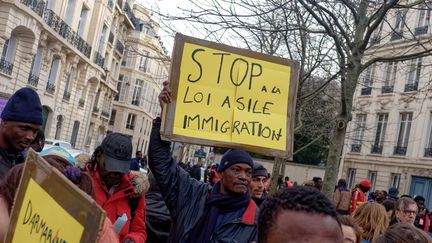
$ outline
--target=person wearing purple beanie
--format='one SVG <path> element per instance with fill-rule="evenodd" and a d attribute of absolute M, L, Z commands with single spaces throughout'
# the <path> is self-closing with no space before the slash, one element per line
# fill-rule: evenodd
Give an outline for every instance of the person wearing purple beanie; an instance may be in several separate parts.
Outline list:
<path fill-rule="evenodd" d="M 23 151 L 28 148 L 36 136 L 39 129 L 43 122 L 42 107 L 39 96 L 33 89 L 27 88 L 21 88 L 12 95 L 8 101 L 1 114 L 0 129 L 0 179 L 2 179 L 9 170 L 15 165 L 24 162 L 24 156 Z"/>

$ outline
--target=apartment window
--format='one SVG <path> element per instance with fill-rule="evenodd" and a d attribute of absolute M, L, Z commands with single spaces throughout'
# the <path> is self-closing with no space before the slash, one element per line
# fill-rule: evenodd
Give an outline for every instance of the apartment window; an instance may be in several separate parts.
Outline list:
<path fill-rule="evenodd" d="M 355 129 L 354 130 L 352 142 L 351 147 L 351 152 L 360 152 L 361 150 L 362 141 L 363 139 L 366 122 L 366 114 L 358 114 L 356 117 Z"/>
<path fill-rule="evenodd" d="M 364 87 L 362 87 L 361 91 L 361 95 L 371 95 L 372 88 L 373 82 L 375 75 L 375 70 L 376 66 L 374 63 L 373 65 L 368 67 L 364 78 Z"/>
<path fill-rule="evenodd" d="M 130 113 L 128 115 L 127 121 L 126 128 L 129 129 L 133 130 L 135 126 L 136 114 Z"/>
<path fill-rule="evenodd" d="M 46 90 L 49 93 L 53 94 L 55 90 L 55 85 L 59 70 L 60 70 L 60 58 L 56 56 L 54 56 L 52 61 L 49 74 L 48 79 Z"/>
<path fill-rule="evenodd" d="M 409 71 L 407 77 L 407 84 L 406 82 L 405 87 L 404 91 L 406 92 L 415 91 L 418 89 L 418 85 L 421 73 L 422 62 L 422 58 L 421 57 L 416 59 L 411 60 L 410 64 L 409 65 Z"/>
<path fill-rule="evenodd" d="M 373 36 L 370 41 L 370 43 L 371 45 L 378 44 L 380 43 L 382 34 L 383 24 L 382 22 L 379 27 L 374 32 Z"/>
<path fill-rule="evenodd" d="M 1 59 L 10 63 L 13 63 L 14 58 L 16 49 L 16 45 L 17 41 L 16 37 L 12 35 L 10 38 L 11 39 L 6 40 L 3 47 Z"/>
<path fill-rule="evenodd" d="M 374 143 L 372 144 L 371 153 L 374 153 L 381 154 L 382 152 L 385 136 L 386 129 L 388 120 L 388 114 L 378 114 L 377 117 L 377 123 L 375 135 Z"/>
<path fill-rule="evenodd" d="M 391 35 L 391 40 L 397 40 L 402 38 L 403 36 L 403 29 L 406 24 L 405 22 L 406 16 L 406 11 L 398 11 L 396 14 L 395 21 L 393 27 L 393 31 Z"/>
<path fill-rule="evenodd" d="M 61 131 L 62 129 L 63 117 L 62 115 L 58 115 L 57 118 L 56 130 L 55 135 L 55 139 L 60 139 Z"/>
<path fill-rule="evenodd" d="M 74 68 L 71 68 L 71 69 L 67 75 L 65 83 L 65 86 L 63 99 L 68 100 L 70 99 L 71 92 L 72 83 L 71 85 L 73 78 Z"/>
<path fill-rule="evenodd" d="M 140 101 L 142 94 L 143 85 L 144 81 L 142 80 L 136 79 L 135 86 L 134 84 L 134 89 L 132 99 L 132 105 L 140 106 Z"/>
<path fill-rule="evenodd" d="M 371 187 L 370 190 L 372 193 L 375 189 L 377 175 L 377 171 L 369 171 L 368 174 L 368 179 L 369 179 L 371 183 Z"/>
<path fill-rule="evenodd" d="M 382 87 L 381 93 L 392 93 L 394 89 L 394 84 L 396 79 L 398 62 L 389 62 L 391 63 L 387 63 L 385 74 L 385 77 L 384 84 Z"/>
<path fill-rule="evenodd" d="M 72 21 L 74 16 L 76 3 L 76 0 L 68 0 L 66 11 L 66 15 L 64 21 L 70 26 L 72 25 Z"/>
<path fill-rule="evenodd" d="M 413 113 L 408 112 L 406 113 L 401 113 L 400 116 L 400 121 L 398 133 L 397 141 L 396 145 L 394 149 L 394 154 L 397 155 L 406 155 L 407 147 L 409 142 L 410 130 L 412 122 Z"/>
<path fill-rule="evenodd" d="M 348 171 L 348 185 L 347 185 L 349 189 L 353 189 L 355 185 L 356 169 L 353 168 L 349 168 Z"/>
<path fill-rule="evenodd" d="M 90 145 L 92 141 L 93 134 L 94 128 L 94 123 L 90 123 L 86 138 L 86 146 L 90 146 Z"/>
<path fill-rule="evenodd" d="M 99 43 L 98 49 L 98 53 L 102 54 L 103 52 L 104 54 L 105 45 L 108 28 L 104 23 L 100 38 Z"/>
<path fill-rule="evenodd" d="M 43 47 L 38 47 L 36 54 L 34 56 L 31 67 L 31 75 L 37 76 L 38 77 L 40 73 L 41 63 L 42 63 Z"/>
<path fill-rule="evenodd" d="M 84 35 L 87 23 L 88 14 L 90 10 L 83 5 L 83 8 L 82 6 L 80 17 L 78 26 L 77 31 L 79 35 L 79 36 L 83 37 Z"/>
<path fill-rule="evenodd" d="M 400 183 L 400 179 L 401 175 L 399 174 L 393 173 L 392 172 L 391 177 L 390 187 L 394 187 L 399 188 Z"/>
<path fill-rule="evenodd" d="M 432 113 L 431 111 L 430 115 L 428 127 L 428 139 L 427 139 L 424 153 L 424 157 L 432 157 Z"/>
<path fill-rule="evenodd" d="M 140 58 L 139 69 L 140 70 L 144 72 L 147 72 L 149 59 L 148 56 L 149 58 L 149 52 L 145 51 L 142 51 L 143 54 L 142 55 Z"/>
<path fill-rule="evenodd" d="M 76 146 L 76 142 L 78 134 L 80 123 L 79 121 L 75 121 L 73 127 L 71 138 L 71 144 L 74 148 Z"/>
<path fill-rule="evenodd" d="M 418 12 L 417 24 L 415 30 L 415 35 L 420 35 L 428 33 L 428 28 L 430 20 L 431 11 L 430 6 L 426 6 L 426 5 L 420 8 Z"/>
<path fill-rule="evenodd" d="M 109 125 L 114 125 L 116 116 L 116 110 L 112 109 L 110 118 L 109 123 Z"/>

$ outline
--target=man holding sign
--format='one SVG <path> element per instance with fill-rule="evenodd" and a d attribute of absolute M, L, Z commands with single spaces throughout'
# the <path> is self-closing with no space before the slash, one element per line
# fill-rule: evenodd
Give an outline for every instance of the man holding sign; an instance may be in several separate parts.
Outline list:
<path fill-rule="evenodd" d="M 170 211 L 173 221 L 169 242 L 249 242 L 256 241 L 257 233 L 257 214 L 258 208 L 251 198 L 248 189 L 252 175 L 253 162 L 249 154 L 241 150 L 230 150 L 222 157 L 218 171 L 221 179 L 209 193 L 207 185 L 202 182 L 192 179 L 188 173 L 179 167 L 170 155 L 170 142 L 162 141 L 160 135 L 161 119 L 157 118 L 154 122 L 149 147 L 149 166 L 159 185 L 166 204 Z M 167 102 L 171 102 L 171 92 L 166 81 L 159 98 L 163 110 Z"/>

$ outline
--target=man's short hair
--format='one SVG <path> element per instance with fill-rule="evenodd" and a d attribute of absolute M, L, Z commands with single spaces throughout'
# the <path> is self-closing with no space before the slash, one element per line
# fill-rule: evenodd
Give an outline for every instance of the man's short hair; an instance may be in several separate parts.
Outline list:
<path fill-rule="evenodd" d="M 414 201 L 417 202 L 421 201 L 425 202 L 425 198 L 422 196 L 420 195 L 418 195 L 414 197 Z"/>
<path fill-rule="evenodd" d="M 264 242 L 267 237 L 269 230 L 274 224 L 279 213 L 284 210 L 287 210 L 303 212 L 310 214 L 320 214 L 324 216 L 329 216 L 335 219 L 340 224 L 337 216 L 337 212 L 331 201 L 324 195 L 314 188 L 301 186 L 294 186 L 296 187 L 291 187 L 280 190 L 269 197 L 263 202 L 259 216 L 258 238 L 260 242 Z"/>
<path fill-rule="evenodd" d="M 401 211 L 406 210 L 409 206 L 409 205 L 413 204 L 417 206 L 417 204 L 413 199 L 406 197 L 402 197 L 397 200 L 395 207 L 396 210 Z"/>

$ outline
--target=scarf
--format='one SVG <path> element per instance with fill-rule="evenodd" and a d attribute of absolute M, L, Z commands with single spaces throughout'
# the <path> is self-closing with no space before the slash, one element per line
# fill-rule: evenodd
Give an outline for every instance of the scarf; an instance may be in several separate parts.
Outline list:
<path fill-rule="evenodd" d="M 243 195 L 223 195 L 220 191 L 220 180 L 213 188 L 206 200 L 204 212 L 200 219 L 194 228 L 189 235 L 187 242 L 191 243 L 194 242 L 210 243 L 210 238 L 215 229 L 216 222 L 219 214 L 233 212 L 247 207 L 251 199 L 250 193 Z"/>

